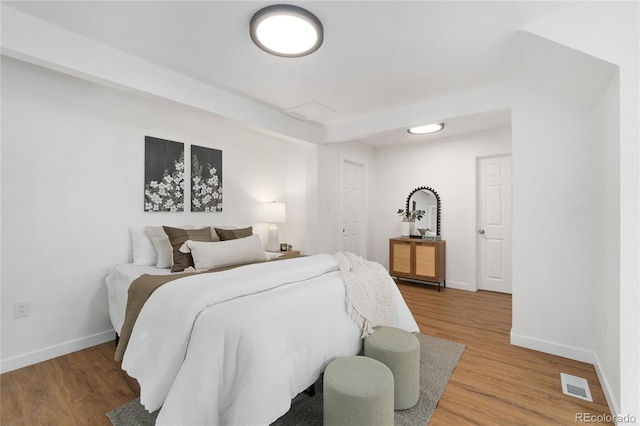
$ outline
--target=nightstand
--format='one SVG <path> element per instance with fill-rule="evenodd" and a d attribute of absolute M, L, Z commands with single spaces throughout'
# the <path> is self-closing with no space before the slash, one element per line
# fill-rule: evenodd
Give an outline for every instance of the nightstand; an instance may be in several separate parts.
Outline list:
<path fill-rule="evenodd" d="M 284 259 L 293 258 L 301 256 L 301 254 L 299 250 L 290 250 L 292 251 L 280 252 L 282 256 L 277 257 L 277 259 Z"/>

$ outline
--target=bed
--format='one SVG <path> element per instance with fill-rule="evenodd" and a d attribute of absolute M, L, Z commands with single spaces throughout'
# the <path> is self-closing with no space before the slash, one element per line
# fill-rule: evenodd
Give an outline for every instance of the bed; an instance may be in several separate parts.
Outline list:
<path fill-rule="evenodd" d="M 338 357 L 358 354 L 362 347 L 362 338 L 376 325 L 392 325 L 417 333 L 418 327 L 395 284 L 381 266 L 349 254 L 317 255 L 274 261 L 265 257 L 257 262 L 217 272 L 175 272 L 150 265 L 120 265 L 113 267 L 107 279 L 111 319 L 115 330 L 120 333 L 124 323 L 128 288 L 141 274 L 164 275 L 179 273 L 184 275 L 157 288 L 142 307 L 131 331 L 122 361 L 122 368 L 140 383 L 140 402 L 150 411 L 160 410 L 156 424 L 224 424 L 245 425 L 270 424 L 289 410 L 291 399 L 314 383 L 332 360 Z M 384 290 L 368 291 L 361 283 L 365 281 Z M 248 237 L 241 237 L 236 244 L 247 244 Z"/>
<path fill-rule="evenodd" d="M 111 267 L 105 280 L 107 285 L 110 320 L 114 329 L 119 337 L 124 320 L 128 296 L 127 292 L 132 282 L 143 274 L 160 275 L 170 275 L 179 274 L 179 272 L 171 272 L 171 268 L 156 268 L 155 266 L 143 265 L 136 265 L 132 263 L 115 265 Z M 281 254 L 269 252 L 265 252 L 265 258 L 268 260 L 275 260 L 282 256 Z"/>

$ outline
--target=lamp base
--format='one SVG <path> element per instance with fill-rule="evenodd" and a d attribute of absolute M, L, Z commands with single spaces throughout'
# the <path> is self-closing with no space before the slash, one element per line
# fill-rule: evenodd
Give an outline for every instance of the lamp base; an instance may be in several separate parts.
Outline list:
<path fill-rule="evenodd" d="M 268 230 L 267 248 L 266 249 L 267 251 L 276 252 L 280 252 L 279 231 L 278 227 L 274 224 L 271 224 Z"/>

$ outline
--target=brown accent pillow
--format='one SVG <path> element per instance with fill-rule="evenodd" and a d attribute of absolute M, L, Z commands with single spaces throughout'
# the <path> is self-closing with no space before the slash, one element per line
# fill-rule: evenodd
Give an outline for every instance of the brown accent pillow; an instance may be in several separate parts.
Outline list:
<path fill-rule="evenodd" d="M 169 239 L 173 253 L 173 262 L 171 270 L 173 272 L 180 272 L 189 267 L 190 266 L 194 266 L 194 262 L 191 253 L 183 253 L 179 251 L 180 247 L 188 240 L 207 242 L 212 242 L 210 227 L 199 229 L 184 229 L 162 226 Z"/>
<path fill-rule="evenodd" d="M 214 228 L 219 237 L 221 241 L 224 241 L 248 237 L 253 235 L 251 226 L 246 228 L 234 229 L 226 229 Z"/>

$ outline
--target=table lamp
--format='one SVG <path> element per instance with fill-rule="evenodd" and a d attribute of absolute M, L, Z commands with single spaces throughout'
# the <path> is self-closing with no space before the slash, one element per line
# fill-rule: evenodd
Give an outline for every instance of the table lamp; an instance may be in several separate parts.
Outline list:
<path fill-rule="evenodd" d="M 279 230 L 276 224 L 286 222 L 286 207 L 284 203 L 279 203 L 273 202 L 271 203 L 266 203 L 261 205 L 260 216 L 260 221 L 266 223 L 270 224 L 268 230 L 267 251 L 271 251 L 276 252 L 280 250 L 279 234 Z"/>

